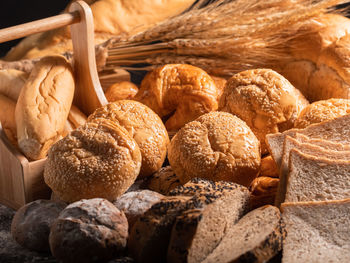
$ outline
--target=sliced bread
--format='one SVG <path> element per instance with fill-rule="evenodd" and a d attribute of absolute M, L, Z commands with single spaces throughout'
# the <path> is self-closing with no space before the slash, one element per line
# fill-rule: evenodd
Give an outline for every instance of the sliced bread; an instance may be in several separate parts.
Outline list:
<path fill-rule="evenodd" d="M 350 129 L 348 125 L 350 122 L 350 114 L 331 120 L 319 123 L 313 124 L 303 129 L 294 129 L 288 130 L 282 133 L 270 134 L 266 135 L 266 142 L 269 150 L 278 167 L 282 166 L 281 165 L 283 150 L 283 146 L 284 140 L 287 135 L 294 137 L 298 133 L 306 136 L 313 139 L 321 139 L 343 144 L 346 145 L 346 144 L 350 145 Z"/>
<path fill-rule="evenodd" d="M 196 193 L 200 195 L 204 194 L 203 190 L 207 193 L 206 196 L 209 204 L 201 208 L 187 210 L 177 217 L 172 230 L 167 257 L 167 262 L 198 262 L 202 262 L 214 249 L 225 235 L 228 229 L 230 229 L 246 211 L 248 203 L 249 195 L 247 188 L 237 184 L 222 181 L 220 182 L 211 182 L 211 185 L 207 185 Z M 177 190 L 185 194 L 190 193 L 189 189 L 194 189 L 198 182 L 192 182 Z"/>
<path fill-rule="evenodd" d="M 285 203 L 281 206 L 283 214 L 283 220 L 286 225 L 287 235 L 283 243 L 283 252 L 282 263 L 315 262 L 350 262 L 350 221 L 349 217 L 350 211 L 350 199 L 345 200 L 312 202 Z"/>
<path fill-rule="evenodd" d="M 225 182 L 220 182 L 214 183 L 206 180 L 198 179 L 194 179 L 178 189 L 177 188 L 172 191 L 173 196 L 167 196 L 158 203 L 154 205 L 142 216 L 138 220 L 134 225 L 131 231 L 128 247 L 131 255 L 135 258 L 137 262 L 165 262 L 172 229 L 177 217 L 189 211 L 202 211 L 207 205 L 217 203 L 227 205 L 219 209 L 222 215 L 226 216 L 225 212 L 229 213 L 229 219 L 236 223 L 243 214 L 247 208 L 250 194 L 248 189 L 235 183 Z M 222 225 L 213 226 L 213 232 L 222 233 Z M 209 237 L 208 244 L 211 244 L 217 240 Z M 177 192 L 182 195 L 173 195 Z M 229 211 L 229 206 L 232 211 Z"/>
<path fill-rule="evenodd" d="M 222 239 L 218 246 L 214 250 L 202 263 L 250 262 L 266 262 L 274 256 L 281 250 L 284 233 L 284 227 L 281 218 L 280 210 L 274 206 L 267 205 L 256 209 L 250 212 L 240 219 L 237 224 L 228 229 L 227 234 Z"/>
<path fill-rule="evenodd" d="M 289 164 L 289 173 L 287 178 L 285 202 L 316 201 L 331 200 L 350 198 L 350 161 L 344 160 L 332 160 L 325 158 L 317 157 L 303 153 L 295 148 L 290 151 Z"/>
<path fill-rule="evenodd" d="M 329 148 L 327 149 L 323 147 L 305 142 L 302 143 L 295 139 L 287 135 L 285 138 L 284 142 L 282 160 L 280 170 L 280 182 L 278 187 L 275 201 L 275 205 L 278 206 L 284 201 L 286 190 L 287 176 L 289 172 L 289 158 L 290 154 L 289 154 L 292 149 L 296 149 L 303 153 L 315 156 L 316 157 L 322 157 L 327 158 L 333 160 L 343 159 L 344 160 L 350 160 L 350 151 L 341 151 L 333 150 Z"/>

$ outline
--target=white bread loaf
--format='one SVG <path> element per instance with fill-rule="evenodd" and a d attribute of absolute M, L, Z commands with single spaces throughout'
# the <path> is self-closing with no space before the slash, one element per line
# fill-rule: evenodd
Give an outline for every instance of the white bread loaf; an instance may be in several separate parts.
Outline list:
<path fill-rule="evenodd" d="M 53 56 L 49 57 L 45 57 L 35 64 L 34 68 L 20 93 L 16 106 L 15 114 L 17 129 L 18 144 L 23 153 L 29 158 L 35 160 L 40 159 L 45 157 L 50 146 L 62 137 L 64 128 L 73 99 L 75 85 L 71 66 L 64 57 L 58 56 Z"/>

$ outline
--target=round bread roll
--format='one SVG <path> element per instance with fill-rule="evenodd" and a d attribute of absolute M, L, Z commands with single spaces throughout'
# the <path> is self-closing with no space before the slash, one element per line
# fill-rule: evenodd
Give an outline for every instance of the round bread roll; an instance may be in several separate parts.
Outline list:
<path fill-rule="evenodd" d="M 121 81 L 123 82 L 118 82 L 108 87 L 105 93 L 106 98 L 109 102 L 113 102 L 119 100 L 127 99 L 131 99 L 136 95 L 138 91 L 138 87 L 133 83 L 129 81 Z"/>
<path fill-rule="evenodd" d="M 168 158 L 171 166 L 180 180 L 182 184 L 196 177 L 217 181 L 221 180 L 234 182 L 245 186 L 249 186 L 251 182 L 258 174 L 261 160 L 260 157 L 260 144 L 258 140 L 251 130 L 244 121 L 231 114 L 223 112 L 212 112 L 202 116 L 187 124 L 175 135 L 171 141 L 168 154 Z"/>
<path fill-rule="evenodd" d="M 200 68 L 184 64 L 169 64 L 158 68 L 148 73 L 142 81 L 139 90 L 134 99 L 143 103 L 148 106 L 158 114 L 162 118 L 171 114 L 165 123 L 165 125 L 168 131 L 177 131 L 185 124 L 208 112 L 217 110 L 218 104 L 217 100 L 219 93 L 213 80 L 207 73 Z"/>
<path fill-rule="evenodd" d="M 289 81 L 275 71 L 268 69 L 255 69 L 241 72 L 234 75 L 228 81 L 223 94 L 220 99 L 219 110 L 231 113 L 237 116 L 246 122 L 260 141 L 263 154 L 268 152 L 265 140 L 265 136 L 270 133 L 274 133 L 286 130 L 294 127 L 294 122 L 297 117 L 303 108 L 308 105 L 308 102 L 298 90 L 291 85 Z"/>
<path fill-rule="evenodd" d="M 17 129 L 18 144 L 23 153 L 29 158 L 35 160 L 45 158 L 48 150 L 53 143 L 62 138 L 66 121 L 70 110 L 73 98 L 75 85 L 74 83 L 73 72 L 70 63 L 62 56 L 43 57 L 40 61 L 36 63 L 29 77 L 21 91 L 16 105 L 15 114 Z"/>
<path fill-rule="evenodd" d="M 140 149 L 142 157 L 142 161 L 141 170 L 139 176 L 140 178 L 150 175 L 161 168 L 166 156 L 167 148 L 169 141 L 168 135 L 165 127 L 162 121 L 156 113 L 155 113 L 148 107 L 139 102 L 130 100 L 120 100 L 108 104 L 95 110 L 93 114 L 89 116 L 88 121 L 91 122 L 98 120 L 102 118 L 111 120 L 113 122 L 118 124 L 127 130 L 132 138 L 136 141 Z"/>
<path fill-rule="evenodd" d="M 13 238 L 18 244 L 31 250 L 40 251 L 50 251 L 49 242 L 49 237 L 50 229 L 54 221 L 59 215 L 59 214 L 66 206 L 66 204 L 62 202 L 46 200 L 36 200 L 21 207 L 16 213 L 12 221 L 11 228 L 11 233 Z"/>
<path fill-rule="evenodd" d="M 124 213 L 120 211 L 111 203 L 104 199 L 97 198 L 88 200 L 82 200 L 69 205 L 61 212 L 59 216 L 52 225 L 49 237 L 50 246 L 52 254 L 61 262 L 106 262 L 109 260 L 121 255 L 126 246 L 128 234 L 128 223 Z"/>
<path fill-rule="evenodd" d="M 44 178 L 46 183 L 57 195 L 62 200 L 66 202 L 73 202 L 82 199 L 86 199 L 98 197 L 104 198 L 112 201 L 122 194 L 132 185 L 140 171 L 141 163 L 141 154 L 138 145 L 130 136 L 124 128 L 108 120 L 103 119 L 96 123 L 87 123 L 72 132 L 64 138 L 53 145 L 49 151 L 48 158 L 44 170 Z"/>
<path fill-rule="evenodd" d="M 331 99 L 325 100 L 315 102 L 305 107 L 299 115 L 295 122 L 295 128 L 304 128 L 314 123 L 319 123 L 323 121 L 331 120 L 345 115 L 350 114 L 350 100 L 346 99 Z"/>
<path fill-rule="evenodd" d="M 140 190 L 138 191 L 128 192 L 124 194 L 112 203 L 121 211 L 123 211 L 128 221 L 129 226 L 129 230 L 130 230 L 139 217 L 143 215 L 151 206 L 160 201 L 164 196 L 156 192 L 148 190 Z"/>

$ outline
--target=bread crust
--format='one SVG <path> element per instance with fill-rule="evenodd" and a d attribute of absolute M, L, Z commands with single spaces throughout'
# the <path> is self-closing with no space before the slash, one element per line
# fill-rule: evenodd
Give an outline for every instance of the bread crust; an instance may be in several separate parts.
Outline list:
<path fill-rule="evenodd" d="M 265 140 L 265 136 L 270 133 L 274 133 L 292 128 L 298 115 L 303 108 L 308 105 L 308 101 L 304 97 L 290 82 L 277 72 L 269 69 L 254 69 L 244 71 L 236 74 L 228 80 L 223 94 L 220 99 L 219 110 L 231 113 L 237 116 L 246 122 L 260 141 L 263 154 L 268 152 Z"/>
<path fill-rule="evenodd" d="M 122 194 L 132 185 L 140 171 L 141 163 L 141 154 L 138 145 L 130 136 L 124 128 L 110 121 L 102 119 L 99 123 L 88 123 L 73 131 L 64 138 L 53 145 L 50 149 L 44 171 L 44 178 L 46 183 L 57 195 L 62 200 L 66 202 L 73 202 L 82 199 L 86 199 L 100 197 L 112 201 Z"/>
<path fill-rule="evenodd" d="M 4 95 L 13 100 L 13 101 L 17 101 L 18 98 L 21 90 L 25 83 L 28 77 L 28 73 L 14 69 L 2 69 L 4 70 L 0 70 L 0 94 Z"/>
<path fill-rule="evenodd" d="M 136 95 L 138 91 L 138 87 L 133 83 L 129 81 L 122 81 L 114 84 L 108 87 L 105 93 L 106 98 L 109 102 L 113 102 L 118 100 L 131 99 Z"/>
<path fill-rule="evenodd" d="M 147 177 L 160 169 L 165 159 L 169 140 L 166 129 L 162 121 L 156 113 L 155 113 L 148 107 L 139 102 L 130 100 L 120 100 L 106 105 L 106 106 L 96 109 L 94 113 L 89 116 L 88 121 L 93 122 L 97 121 L 101 118 L 107 119 L 122 126 L 136 142 L 140 149 L 142 157 L 142 163 L 139 177 Z"/>
<path fill-rule="evenodd" d="M 64 128 L 73 99 L 75 85 L 71 66 L 63 56 L 51 56 L 42 59 L 36 63 L 27 81 L 21 91 L 16 105 L 15 114 L 17 129 L 18 144 L 23 153 L 29 158 L 33 160 L 41 159 L 45 157 L 50 146 L 62 137 L 62 133 L 64 132 Z"/>
<path fill-rule="evenodd" d="M 2 128 L 10 142 L 14 145 L 17 145 L 17 132 L 15 118 L 15 112 L 16 102 L 5 96 L 1 94 L 0 95 L 0 103 L 1 107 L 0 114 L 0 120 Z"/>
<path fill-rule="evenodd" d="M 256 137 L 244 121 L 229 113 L 221 112 L 211 112 L 200 117 L 184 126 L 172 139 L 169 147 L 168 158 L 171 166 L 179 178 L 181 183 L 184 184 L 192 178 L 198 177 L 216 181 L 222 180 L 235 182 L 249 187 L 251 182 L 258 174 L 261 160 L 260 155 L 260 143 Z"/>
<path fill-rule="evenodd" d="M 170 117 L 166 120 L 165 125 L 168 131 L 177 131 L 185 124 L 208 112 L 217 110 L 219 93 L 213 80 L 207 73 L 200 68 L 185 64 L 167 64 L 148 73 L 142 81 L 139 91 L 135 96 L 135 100 L 142 102 L 153 110 L 161 117 Z"/>

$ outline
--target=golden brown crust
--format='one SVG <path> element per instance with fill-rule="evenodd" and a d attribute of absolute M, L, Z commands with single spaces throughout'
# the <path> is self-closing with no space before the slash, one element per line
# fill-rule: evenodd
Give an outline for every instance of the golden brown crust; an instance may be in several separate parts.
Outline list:
<path fill-rule="evenodd" d="M 85 114 L 80 111 L 78 107 L 72 104 L 68 115 L 68 119 L 69 121 L 72 125 L 73 129 L 75 129 L 86 123 L 87 118 Z"/>
<path fill-rule="evenodd" d="M 36 63 L 29 77 L 21 91 L 16 106 L 15 114 L 17 129 L 18 144 L 23 153 L 29 158 L 34 160 L 41 159 L 45 157 L 50 146 L 61 138 L 71 105 L 74 93 L 74 80 L 71 66 L 64 57 L 60 56 L 43 57 L 39 62 Z"/>
<path fill-rule="evenodd" d="M 0 120 L 2 128 L 10 142 L 14 145 L 17 145 L 17 135 L 15 117 L 15 112 L 16 102 L 12 100 L 1 94 L 0 95 L 0 104 L 1 108 L 0 113 Z"/>
<path fill-rule="evenodd" d="M 66 202 L 73 202 L 82 199 L 88 199 L 98 197 L 107 199 L 112 201 L 125 192 L 134 182 L 140 170 L 141 164 L 141 154 L 138 146 L 125 129 L 109 120 L 102 119 L 97 123 L 87 123 L 72 132 L 67 136 L 53 145 L 50 149 L 44 171 L 44 178 L 46 183 L 57 195 L 62 200 Z"/>
<path fill-rule="evenodd" d="M 279 178 L 279 175 L 278 168 L 275 161 L 273 159 L 271 155 L 269 155 L 261 159 L 261 164 L 259 176 L 262 176 L 275 178 Z"/>
<path fill-rule="evenodd" d="M 2 69 L 4 70 L 0 70 L 0 94 L 4 95 L 14 101 L 17 101 L 19 95 L 21 90 L 25 83 L 29 75 L 25 72 L 13 69 Z"/>
<path fill-rule="evenodd" d="M 291 85 L 289 81 L 275 71 L 268 69 L 255 69 L 253 70 L 247 70 L 236 74 L 228 80 L 223 94 L 220 101 L 219 110 L 232 113 L 236 115 L 246 122 L 260 141 L 262 149 L 262 153 L 267 153 L 267 149 L 265 141 L 266 134 L 280 132 L 292 128 L 295 120 L 300 112 L 309 103 L 296 88 Z"/>
<path fill-rule="evenodd" d="M 160 117 L 164 117 L 172 113 L 170 118 L 166 121 L 165 125 L 168 131 L 176 131 L 187 123 L 208 112 L 217 110 L 218 105 L 217 101 L 219 93 L 212 78 L 204 71 L 200 68 L 185 64 L 169 64 L 158 68 L 148 73 L 142 81 L 139 91 L 135 97 L 135 100 L 142 102 L 156 112 Z"/>
<path fill-rule="evenodd" d="M 136 95 L 138 91 L 138 87 L 133 83 L 129 81 L 121 81 L 123 82 L 118 82 L 108 87 L 105 93 L 106 98 L 109 102 L 113 102 L 119 100 L 127 99 L 131 99 Z"/>
<path fill-rule="evenodd" d="M 323 121 L 331 120 L 345 115 L 350 114 L 350 100 L 346 99 L 331 99 L 327 100 L 317 101 L 305 107 L 299 115 L 295 122 L 295 128 L 305 128 L 310 125 L 314 123 L 319 123 Z"/>
<path fill-rule="evenodd" d="M 200 117 L 184 126 L 173 138 L 169 147 L 168 158 L 171 166 L 183 184 L 195 177 L 203 178 L 215 181 L 222 180 L 230 181 L 249 186 L 251 182 L 259 172 L 260 162 L 260 143 L 245 122 L 231 114 L 222 112 L 211 112 Z"/>
<path fill-rule="evenodd" d="M 98 121 L 99 118 L 103 118 L 108 119 L 120 125 L 127 130 L 132 138 L 135 140 L 139 147 L 142 155 L 142 164 L 140 173 L 140 177 L 148 176 L 160 169 L 165 159 L 169 140 L 167 132 L 163 123 L 157 114 L 152 111 L 151 109 L 139 102 L 130 100 L 120 100 L 106 105 L 106 106 L 96 109 L 94 113 L 88 117 L 88 121 Z"/>
<path fill-rule="evenodd" d="M 251 196 L 250 205 L 252 209 L 254 209 L 261 206 L 269 204 L 273 205 L 276 196 L 278 184 L 279 184 L 279 178 L 274 178 L 262 176 L 258 176 L 260 177 L 255 178 L 251 184 L 250 186 Z"/>
<path fill-rule="evenodd" d="M 227 82 L 228 81 L 224 78 L 216 76 L 211 75 L 211 77 L 214 81 L 215 84 L 217 88 L 218 93 L 218 97 L 220 100 L 221 95 L 222 95 Z"/>

